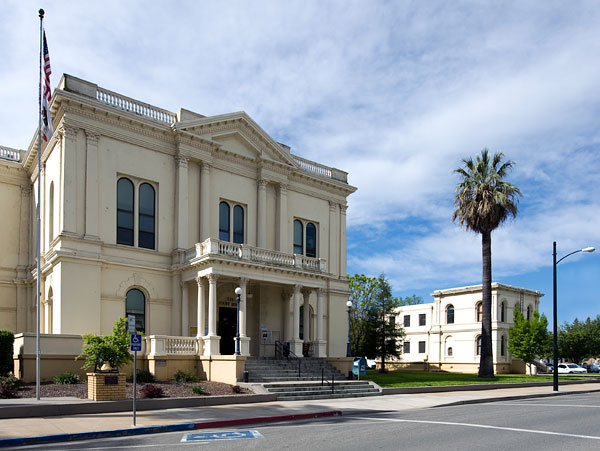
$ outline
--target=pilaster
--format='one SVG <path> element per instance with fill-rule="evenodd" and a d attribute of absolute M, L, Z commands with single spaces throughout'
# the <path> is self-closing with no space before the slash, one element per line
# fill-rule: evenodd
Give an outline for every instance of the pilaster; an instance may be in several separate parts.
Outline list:
<path fill-rule="evenodd" d="M 86 164 L 85 193 L 85 233 L 84 238 L 98 240 L 99 238 L 99 196 L 98 163 L 98 145 L 99 137 L 98 135 L 86 130 Z"/>
<path fill-rule="evenodd" d="M 188 218 L 188 159 L 180 154 L 175 157 L 176 162 L 177 174 L 176 199 L 176 215 L 175 219 L 177 236 L 175 238 L 176 245 L 178 249 L 187 249 L 188 245 L 188 227 L 189 223 Z"/>

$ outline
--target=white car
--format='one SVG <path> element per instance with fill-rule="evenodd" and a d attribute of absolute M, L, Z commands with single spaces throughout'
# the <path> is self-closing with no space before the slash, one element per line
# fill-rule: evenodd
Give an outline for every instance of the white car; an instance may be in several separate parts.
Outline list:
<path fill-rule="evenodd" d="M 562 363 L 558 365 L 558 373 L 587 373 L 586 369 L 576 364 L 572 363 Z"/>

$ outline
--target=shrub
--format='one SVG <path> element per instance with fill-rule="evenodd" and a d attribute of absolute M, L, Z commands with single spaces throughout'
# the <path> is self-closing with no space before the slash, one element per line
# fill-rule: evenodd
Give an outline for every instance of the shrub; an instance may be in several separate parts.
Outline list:
<path fill-rule="evenodd" d="M 233 392 L 237 394 L 241 393 L 242 391 L 241 387 L 237 385 L 234 385 L 231 387 Z"/>
<path fill-rule="evenodd" d="M 155 382 L 155 378 L 153 374 L 151 372 L 143 370 L 141 370 L 136 372 L 136 382 L 141 383 L 148 383 Z"/>
<path fill-rule="evenodd" d="M 82 368 L 87 369 L 108 362 L 114 368 L 119 365 L 123 365 L 134 359 L 129 351 L 130 341 L 130 336 L 127 329 L 128 320 L 125 318 L 121 318 L 114 324 L 112 335 L 100 336 L 88 334 L 83 334 L 84 343 L 82 353 L 75 359 L 85 358 L 85 362 Z"/>
<path fill-rule="evenodd" d="M 188 382 L 198 382 L 198 379 L 199 380 L 197 376 L 191 372 L 180 370 L 179 370 L 174 374 L 173 378 L 177 383 Z"/>
<path fill-rule="evenodd" d="M 145 384 L 140 391 L 141 398 L 158 398 L 163 397 L 163 389 L 159 386 L 151 384 Z"/>
<path fill-rule="evenodd" d="M 22 385 L 22 380 L 18 379 L 11 374 L 10 376 L 0 377 L 0 399 L 18 398 L 17 392 Z"/>
<path fill-rule="evenodd" d="M 7 330 L 0 330 L 0 376 L 6 376 L 13 372 L 13 351 L 14 335 L 13 331 Z"/>
<path fill-rule="evenodd" d="M 201 395 L 205 394 L 205 387 L 204 387 L 200 385 L 196 385 L 191 388 L 193 394 L 197 395 Z"/>
<path fill-rule="evenodd" d="M 81 382 L 80 376 L 71 372 L 65 372 L 54 377 L 54 380 L 53 378 L 55 384 L 77 384 Z"/>

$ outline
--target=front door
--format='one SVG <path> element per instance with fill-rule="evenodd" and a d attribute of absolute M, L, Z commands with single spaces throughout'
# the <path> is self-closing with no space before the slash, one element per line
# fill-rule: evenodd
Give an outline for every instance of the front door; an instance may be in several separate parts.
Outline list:
<path fill-rule="evenodd" d="M 235 343 L 234 341 L 236 333 L 236 319 L 237 309 L 228 307 L 219 307 L 219 315 L 218 330 L 217 332 L 220 337 L 220 351 L 221 355 L 233 355 L 235 350 Z"/>

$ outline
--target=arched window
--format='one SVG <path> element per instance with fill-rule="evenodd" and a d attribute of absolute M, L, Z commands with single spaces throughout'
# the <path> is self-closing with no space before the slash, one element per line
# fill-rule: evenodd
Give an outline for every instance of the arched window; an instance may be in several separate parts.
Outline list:
<path fill-rule="evenodd" d="M 135 315 L 135 323 L 137 332 L 145 332 L 145 295 L 138 289 L 132 289 L 127 292 L 126 297 L 126 316 L 131 315 Z"/>
<path fill-rule="evenodd" d="M 448 357 L 452 357 L 453 355 L 453 349 L 452 347 L 448 347 L 447 350 L 447 355 Z"/>
<path fill-rule="evenodd" d="M 53 180 L 50 184 L 49 193 L 49 206 L 48 229 L 48 241 L 51 242 L 54 237 L 54 185 Z"/>
<path fill-rule="evenodd" d="M 308 223 L 306 226 L 306 256 L 316 258 L 316 226 L 312 223 Z"/>
<path fill-rule="evenodd" d="M 296 254 L 302 255 L 304 250 L 303 237 L 304 233 L 303 232 L 303 225 L 300 220 L 296 219 L 294 222 L 294 236 L 293 253 Z"/>
<path fill-rule="evenodd" d="M 504 335 L 502 337 L 501 335 L 500 348 L 500 354 L 501 356 L 505 356 L 506 339 Z"/>
<path fill-rule="evenodd" d="M 226 241 L 230 241 L 230 210 L 228 202 L 220 202 L 219 207 L 219 240 Z"/>
<path fill-rule="evenodd" d="M 526 319 L 529 320 L 531 319 L 532 313 L 532 309 L 531 305 L 529 305 L 527 306 L 526 315 Z"/>
<path fill-rule="evenodd" d="M 453 336 L 447 336 L 445 340 L 446 357 L 453 357 L 453 346 L 454 340 Z"/>
<path fill-rule="evenodd" d="M 446 307 L 446 323 L 449 324 L 453 324 L 454 322 L 454 308 L 451 304 Z"/>
<path fill-rule="evenodd" d="M 138 246 L 147 249 L 155 249 L 155 191 L 151 184 L 146 183 L 140 184 L 139 193 L 139 217 Z"/>
<path fill-rule="evenodd" d="M 233 242 L 239 244 L 244 244 L 244 210 L 240 205 L 236 205 L 233 210 Z"/>
<path fill-rule="evenodd" d="M 481 355 L 481 336 L 478 336 L 476 339 L 476 355 L 479 356 Z"/>
<path fill-rule="evenodd" d="M 476 313 L 476 322 L 481 322 L 482 320 L 482 302 L 478 302 L 475 307 Z"/>
<path fill-rule="evenodd" d="M 133 246 L 134 244 L 134 185 L 128 178 L 120 178 L 117 183 L 117 244 L 121 244 Z"/>
<path fill-rule="evenodd" d="M 500 320 L 501 322 L 505 322 L 506 320 L 506 303 L 503 301 L 502 300 L 500 307 Z"/>

